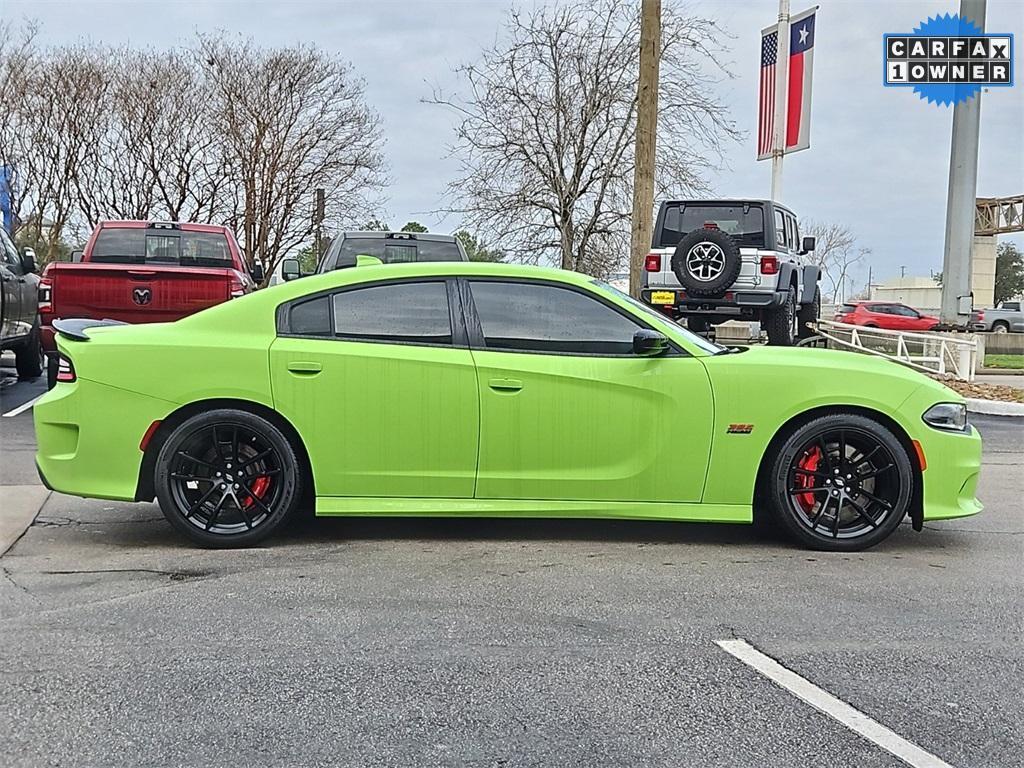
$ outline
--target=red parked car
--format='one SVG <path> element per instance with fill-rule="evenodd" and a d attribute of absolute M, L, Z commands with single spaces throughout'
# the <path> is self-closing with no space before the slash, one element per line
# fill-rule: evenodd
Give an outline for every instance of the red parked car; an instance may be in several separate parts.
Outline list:
<path fill-rule="evenodd" d="M 835 313 L 834 321 L 860 326 L 903 331 L 926 331 L 935 328 L 939 322 L 939 317 L 923 314 L 912 308 L 900 303 L 877 301 L 860 301 L 845 304 Z"/>
<path fill-rule="evenodd" d="M 129 323 L 165 322 L 175 320 L 208 307 L 251 292 L 264 277 L 259 265 L 252 271 L 247 267 L 233 233 L 224 226 L 172 222 L 104 221 L 96 227 L 80 257 L 72 263 L 51 263 L 45 269 L 39 284 L 39 307 L 43 346 L 49 357 L 49 380 L 52 387 L 56 373 L 53 321 L 62 318 L 114 319 Z"/>

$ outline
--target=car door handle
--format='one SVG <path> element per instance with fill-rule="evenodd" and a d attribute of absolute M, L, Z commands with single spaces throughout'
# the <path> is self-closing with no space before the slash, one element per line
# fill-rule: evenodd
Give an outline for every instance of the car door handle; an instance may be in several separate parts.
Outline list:
<path fill-rule="evenodd" d="M 312 376 L 322 372 L 322 366 L 320 363 L 305 361 L 296 361 L 288 364 L 287 369 L 291 372 L 299 375 Z"/>
<path fill-rule="evenodd" d="M 498 391 L 507 391 L 509 392 L 521 390 L 523 386 L 522 382 L 519 380 L 508 378 L 491 378 L 488 383 L 491 389 Z"/>

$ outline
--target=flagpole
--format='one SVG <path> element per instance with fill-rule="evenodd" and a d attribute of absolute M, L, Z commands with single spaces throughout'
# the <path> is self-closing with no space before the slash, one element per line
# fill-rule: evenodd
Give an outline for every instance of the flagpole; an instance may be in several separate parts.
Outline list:
<path fill-rule="evenodd" d="M 772 201 L 779 201 L 782 193 L 782 180 L 783 160 L 785 148 L 790 44 L 790 0 L 779 0 L 779 8 L 775 84 L 774 127 L 773 131 L 771 197 Z"/>

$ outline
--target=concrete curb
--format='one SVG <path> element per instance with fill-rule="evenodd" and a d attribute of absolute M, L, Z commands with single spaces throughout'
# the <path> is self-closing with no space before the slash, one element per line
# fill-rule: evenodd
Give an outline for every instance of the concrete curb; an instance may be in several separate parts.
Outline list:
<path fill-rule="evenodd" d="M 52 492 L 40 485 L 28 485 L 26 486 L 0 486 L 0 497 L 3 501 L 0 516 L 0 557 L 10 550 L 31 525 Z"/>
<path fill-rule="evenodd" d="M 991 415 L 1015 417 L 1024 417 L 1024 403 L 1018 403 L 990 400 L 975 398 L 966 398 L 967 408 L 968 412 L 986 415 Z"/>

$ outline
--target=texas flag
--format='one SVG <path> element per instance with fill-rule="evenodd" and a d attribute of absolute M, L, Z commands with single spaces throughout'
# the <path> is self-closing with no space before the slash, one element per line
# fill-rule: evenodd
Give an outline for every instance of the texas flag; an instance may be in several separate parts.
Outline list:
<path fill-rule="evenodd" d="M 783 125 L 785 153 L 810 148 L 809 127 L 812 71 L 816 8 L 812 8 L 791 18 L 790 25 L 788 70 L 787 107 Z M 778 34 L 778 24 L 762 29 L 757 154 L 757 160 L 771 158 L 775 140 L 775 106 L 777 95 L 775 85 L 777 59 L 784 49 Z"/>
<path fill-rule="evenodd" d="M 815 32 L 816 9 L 812 9 L 793 17 L 790 22 L 790 48 L 785 149 L 787 153 L 809 148 L 810 144 L 809 132 L 813 51 Z"/>

